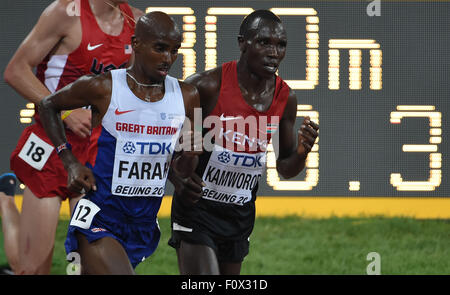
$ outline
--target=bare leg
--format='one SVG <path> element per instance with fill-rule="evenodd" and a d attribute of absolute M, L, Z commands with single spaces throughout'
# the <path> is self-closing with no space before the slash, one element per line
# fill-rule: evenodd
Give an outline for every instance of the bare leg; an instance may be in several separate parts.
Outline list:
<path fill-rule="evenodd" d="M 101 275 L 130 275 L 135 274 L 134 270 L 122 245 L 116 240 L 110 237 L 105 237 L 91 243 L 88 242 L 85 236 L 77 232 L 76 235 L 79 245 L 78 251 L 81 258 L 82 274 L 88 274 L 92 275 L 96 274 Z"/>
<path fill-rule="evenodd" d="M 81 196 L 69 199 L 70 215 L 71 217 L 72 215 L 74 210 L 77 203 L 84 195 L 79 195 Z"/>
<path fill-rule="evenodd" d="M 19 268 L 16 274 L 50 274 L 54 244 L 56 230 L 59 218 L 59 214 L 61 203 L 61 198 L 57 197 L 45 198 L 37 198 L 27 187 L 24 191 L 23 199 L 22 212 L 20 220 L 19 241 Z"/>
<path fill-rule="evenodd" d="M 221 275 L 240 275 L 241 267 L 242 263 L 241 262 L 239 263 L 221 263 L 219 264 L 220 272 Z"/>
<path fill-rule="evenodd" d="M 4 192 L 0 192 L 0 212 L 2 219 L 2 229 L 4 237 L 4 246 L 5 252 L 9 265 L 14 273 L 17 271 L 19 260 L 19 230 L 20 214 L 18 210 L 14 201 L 14 196 L 7 196 Z"/>
<path fill-rule="evenodd" d="M 17 180 L 16 176 L 12 173 L 6 173 L 1 175 L 0 176 L 0 213 L 2 217 L 2 229 L 4 237 L 4 247 L 6 256 L 9 264 L 13 272 L 17 270 L 19 259 L 19 230 L 20 214 L 16 206 L 14 199 Z"/>
<path fill-rule="evenodd" d="M 177 250 L 178 263 L 180 272 L 180 274 L 185 275 L 220 275 L 219 267 L 216 255 L 213 249 L 205 245 L 199 245 L 187 243 L 185 241 L 181 241 L 180 247 Z"/>

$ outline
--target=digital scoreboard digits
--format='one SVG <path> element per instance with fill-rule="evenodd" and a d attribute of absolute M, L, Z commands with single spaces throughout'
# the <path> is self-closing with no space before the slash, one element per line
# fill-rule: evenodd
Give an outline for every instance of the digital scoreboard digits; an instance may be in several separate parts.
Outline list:
<path fill-rule="evenodd" d="M 366 9 L 370 2 L 338 1 L 252 1 L 242 5 L 242 1 L 171 1 L 169 7 L 166 1 L 152 1 L 150 7 L 146 1 L 135 0 L 132 4 L 148 12 L 157 10 L 167 12 L 181 25 L 183 36 L 179 59 L 170 74 L 183 80 L 194 73 L 211 69 L 226 61 L 223 56 L 238 56 L 237 40 L 234 44 L 224 41 L 236 36 L 242 19 L 256 9 L 268 9 L 280 16 L 288 31 L 288 49 L 286 57 L 280 67 L 280 75 L 296 93 L 298 98 L 297 117 L 309 116 L 321 126 L 319 137 L 308 157 L 304 171 L 294 179 L 282 179 L 276 169 L 276 159 L 273 146 L 269 144 L 265 179 L 259 186 L 259 195 L 358 196 L 425 196 L 450 197 L 450 186 L 448 182 L 448 146 L 445 141 L 448 124 L 445 119 L 446 113 L 450 108 L 450 91 L 448 83 L 434 82 L 439 79 L 448 80 L 448 70 L 444 66 L 450 64 L 450 56 L 445 54 L 450 47 L 449 26 L 450 2 L 381 2 L 381 16 L 367 16 Z M 29 124 L 34 113 L 32 103 L 20 111 L 20 123 Z M 408 120 L 420 120 L 427 122 L 417 130 L 417 125 Z M 375 159 L 385 165 L 374 165 Z M 228 24 L 233 19 L 233 27 Z"/>

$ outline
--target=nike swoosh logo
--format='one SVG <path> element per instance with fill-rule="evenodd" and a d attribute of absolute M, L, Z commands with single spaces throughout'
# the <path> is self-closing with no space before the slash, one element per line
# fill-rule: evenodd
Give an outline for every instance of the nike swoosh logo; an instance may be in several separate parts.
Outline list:
<path fill-rule="evenodd" d="M 192 228 L 188 228 L 178 224 L 175 221 L 173 224 L 173 230 L 176 231 L 192 232 L 193 230 Z"/>
<path fill-rule="evenodd" d="M 94 50 L 99 47 L 103 45 L 104 44 L 100 44 L 92 46 L 91 47 L 90 42 L 87 47 L 87 50 L 90 51 Z"/>
<path fill-rule="evenodd" d="M 136 111 L 134 110 L 120 111 L 119 111 L 118 107 L 115 111 L 116 116 L 117 115 L 120 115 L 131 112 Z"/>
<path fill-rule="evenodd" d="M 225 121 L 234 120 L 243 119 L 243 117 L 239 116 L 238 117 L 234 117 L 230 116 L 231 117 L 225 117 L 224 114 L 221 114 L 220 119 L 221 121 Z"/>

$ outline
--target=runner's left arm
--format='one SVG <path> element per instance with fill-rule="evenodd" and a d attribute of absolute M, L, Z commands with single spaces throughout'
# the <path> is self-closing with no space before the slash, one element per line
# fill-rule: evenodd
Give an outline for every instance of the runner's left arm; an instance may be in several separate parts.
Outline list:
<path fill-rule="evenodd" d="M 314 144 L 318 135 L 319 126 L 315 122 L 311 121 L 309 117 L 305 117 L 300 128 L 297 132 L 297 138 L 293 136 L 297 110 L 297 99 L 294 91 L 291 90 L 289 96 L 287 104 L 283 115 L 280 121 L 278 133 L 278 140 L 273 141 L 276 150 L 279 150 L 277 161 L 277 171 L 286 179 L 294 177 L 300 173 L 304 169 L 307 156 Z M 297 143 L 294 142 L 297 139 Z"/>

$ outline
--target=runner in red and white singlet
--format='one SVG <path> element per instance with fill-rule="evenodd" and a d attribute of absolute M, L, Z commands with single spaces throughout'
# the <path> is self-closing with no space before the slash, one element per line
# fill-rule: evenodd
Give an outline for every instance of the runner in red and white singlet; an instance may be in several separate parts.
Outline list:
<path fill-rule="evenodd" d="M 100 28 L 89 4 L 89 0 L 81 0 L 80 5 L 80 18 L 82 33 L 81 43 L 75 51 L 64 55 L 49 55 L 38 65 L 36 76 L 52 93 L 75 81 L 80 77 L 87 74 L 99 74 L 113 69 L 124 68 L 131 56 L 131 37 L 134 32 L 134 20 L 124 16 L 122 29 L 119 35 L 115 36 L 107 34 Z M 11 167 L 19 179 L 39 198 L 59 196 L 63 199 L 70 197 L 75 197 L 79 194 L 68 191 L 66 187 L 67 181 L 67 174 L 61 162 L 57 156 L 40 122 L 38 112 L 36 112 L 35 119 L 36 123 L 25 129 L 11 157 Z M 89 136 L 83 137 L 77 135 L 69 129 L 66 134 L 76 156 L 83 161 L 87 160 L 86 150 L 89 143 Z M 123 14 L 129 16 L 133 14 L 128 4 L 124 3 L 118 6 Z"/>
<path fill-rule="evenodd" d="M 132 54 L 131 37 L 134 32 L 135 20 L 144 13 L 140 10 L 129 6 L 127 0 L 56 0 L 46 8 L 35 26 L 19 47 L 5 70 L 5 80 L 23 97 L 33 103 L 38 104 L 40 100 L 84 75 L 105 73 L 109 70 L 126 67 Z M 71 209 L 75 204 L 80 193 L 74 193 L 67 190 L 67 174 L 41 124 L 38 113 L 35 114 L 35 123 L 24 130 L 14 151 L 11 156 L 11 168 L 25 186 L 19 234 L 19 266 L 14 272 L 26 274 L 47 274 L 50 270 L 55 233 L 61 201 L 71 197 Z M 91 127 L 91 114 L 89 109 L 78 109 L 63 116 L 67 134 L 67 140 L 71 142 L 73 151 L 81 161 L 86 161 Z M 32 72 L 36 66 L 36 75 Z"/>

